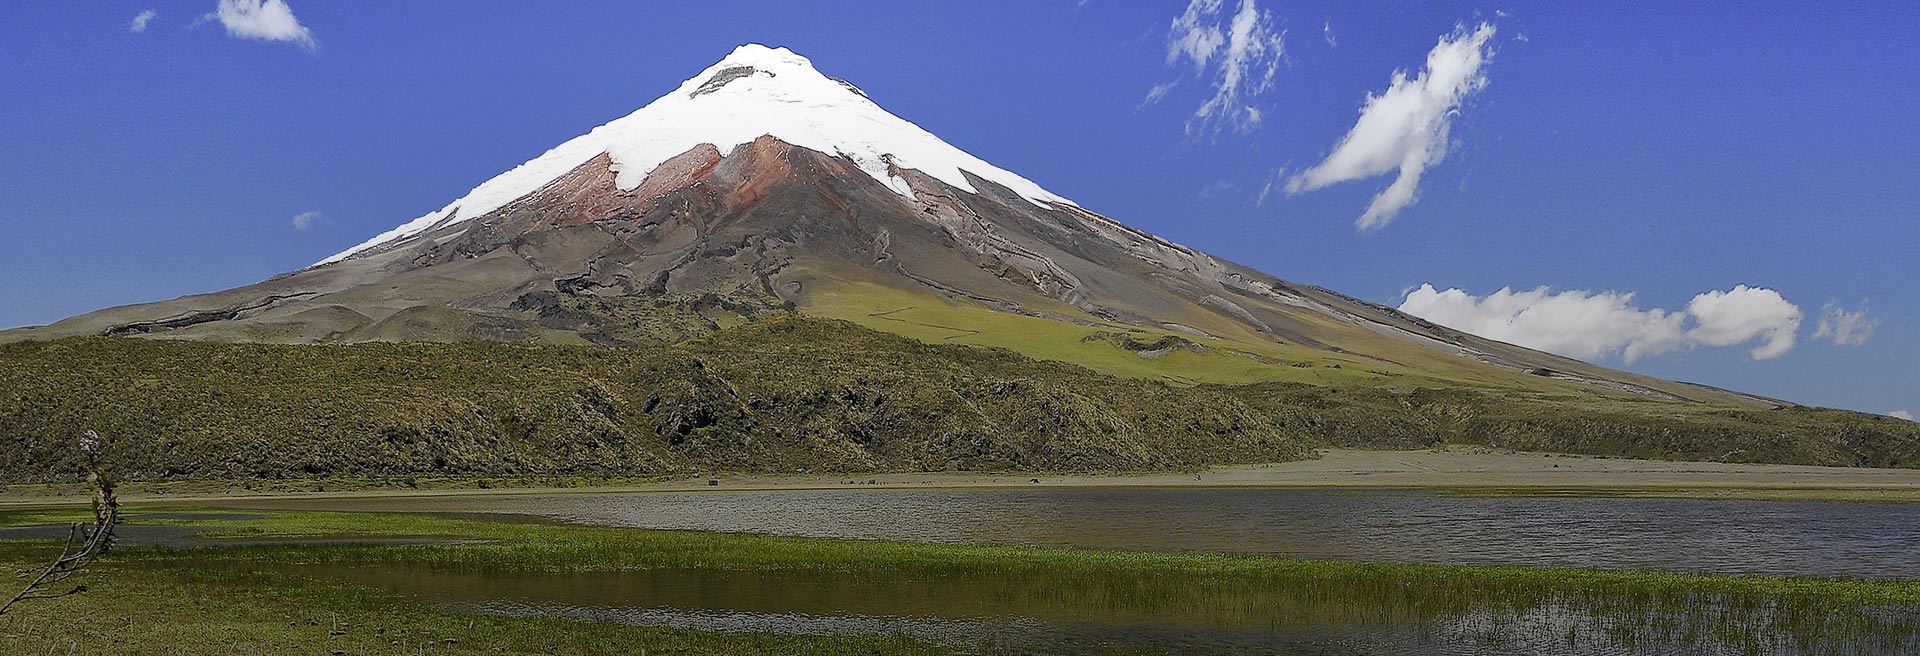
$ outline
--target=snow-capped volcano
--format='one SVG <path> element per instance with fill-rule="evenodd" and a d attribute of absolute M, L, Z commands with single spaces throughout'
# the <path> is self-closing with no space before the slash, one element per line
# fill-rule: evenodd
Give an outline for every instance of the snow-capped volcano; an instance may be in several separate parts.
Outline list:
<path fill-rule="evenodd" d="M 546 185 L 603 153 L 609 156 L 619 190 L 634 190 L 660 164 L 701 144 L 710 144 L 724 154 L 761 136 L 771 136 L 792 145 L 852 160 L 860 170 L 909 199 L 913 193 L 897 169 L 915 169 L 956 188 L 975 192 L 964 172 L 1006 187 L 1032 202 L 1073 204 L 1022 177 L 981 160 L 881 108 L 850 83 L 823 75 L 804 57 L 785 49 L 749 43 L 638 111 L 598 127 L 484 183 L 448 205 L 317 263 L 333 263 L 375 246 L 410 237 L 431 228 L 483 216 Z"/>
<path fill-rule="evenodd" d="M 1151 235 L 1095 213 L 971 155 L 878 106 L 854 85 L 817 72 L 806 58 L 786 50 L 748 44 L 647 105 L 491 179 L 446 206 L 307 268 L 249 286 L 155 303 L 107 309 L 39 328 L 0 332 L 0 341 L 81 335 L 148 335 L 168 338 L 312 343 L 415 340 L 487 340 L 624 345 L 684 341 L 732 324 L 796 310 L 934 341 L 1016 348 L 1031 355 L 1186 381 L 1193 361 L 1251 380 L 1450 380 L 1562 391 L 1569 385 L 1595 385 L 1612 393 L 1749 403 L 1744 397 L 1609 370 L 1467 335 L 1317 287 L 1296 285 Z"/>

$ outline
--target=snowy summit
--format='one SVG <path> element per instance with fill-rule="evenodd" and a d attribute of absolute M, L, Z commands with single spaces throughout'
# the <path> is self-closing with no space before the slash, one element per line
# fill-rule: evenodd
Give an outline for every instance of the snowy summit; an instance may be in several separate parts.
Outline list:
<path fill-rule="evenodd" d="M 889 162 L 903 169 L 915 169 L 957 188 L 977 193 L 961 171 L 1003 186 L 1038 205 L 1072 203 L 1015 174 L 970 155 L 921 128 L 882 109 L 852 84 L 820 74 L 808 59 L 785 49 L 749 43 L 643 108 L 594 129 L 484 183 L 450 204 L 315 264 L 322 265 L 342 260 L 364 250 L 418 234 L 434 227 L 483 216 L 536 190 L 603 153 L 609 155 L 619 189 L 635 189 L 660 163 L 702 144 L 711 144 L 723 153 L 768 134 L 795 146 L 849 158 L 872 177 L 910 199 L 913 195 L 906 181 L 889 174 Z"/>

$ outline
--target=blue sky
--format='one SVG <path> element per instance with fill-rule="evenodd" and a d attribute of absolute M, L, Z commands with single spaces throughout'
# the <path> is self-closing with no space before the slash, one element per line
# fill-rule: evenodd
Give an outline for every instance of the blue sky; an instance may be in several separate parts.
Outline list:
<path fill-rule="evenodd" d="M 1920 5 L 1792 6 L 1729 3 L 1509 6 L 1496 4 L 1283 2 L 1278 0 L 988 2 L 682 3 L 336 2 L 288 0 L 295 24 L 268 14 L 209 19 L 220 0 L 63 2 L 30 0 L 0 9 L 0 225 L 0 327 L 44 323 L 97 308 L 238 286 L 305 265 L 436 208 L 496 174 L 650 101 L 747 41 L 788 47 L 865 89 L 879 104 L 969 151 L 1118 220 L 1282 277 L 1447 317 L 1631 370 L 1874 413 L 1920 409 L 1920 296 L 1919 156 Z M 1360 175 L 1329 160 L 1350 132 L 1356 136 L 1355 156 L 1405 160 L 1392 144 L 1424 143 L 1415 200 L 1371 230 L 1355 224 L 1398 174 Z M 1397 70 L 1417 121 L 1356 123 L 1371 96 L 1392 94 Z M 1464 83 L 1419 95 L 1430 59 L 1478 56 Z M 1334 182 L 1288 194 L 1288 183 L 1317 168 Z M 1233 22 L 1246 10 L 1253 19 L 1236 45 Z M 1232 66 L 1241 84 L 1221 91 Z"/>

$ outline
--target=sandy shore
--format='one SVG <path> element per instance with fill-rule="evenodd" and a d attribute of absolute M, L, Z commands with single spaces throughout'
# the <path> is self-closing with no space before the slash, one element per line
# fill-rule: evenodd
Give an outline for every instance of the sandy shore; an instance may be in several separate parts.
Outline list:
<path fill-rule="evenodd" d="M 969 473 L 964 472 L 869 474 L 711 474 L 693 478 L 618 486 L 409 489 L 386 486 L 323 490 L 324 483 L 283 491 L 250 490 L 225 484 L 129 485 L 122 497 L 131 502 L 185 502 L 255 498 L 420 496 L 555 493 L 577 494 L 701 490 L 762 490 L 844 488 L 948 488 L 1034 486 L 1321 487 L 1406 487 L 1455 489 L 1463 494 L 1585 496 L 1658 496 L 1920 502 L 1920 470 L 1681 462 L 1497 451 L 1464 447 L 1441 450 L 1403 451 L 1327 450 L 1316 460 L 1216 468 L 1197 472 L 1126 474 Z M 71 500 L 82 491 L 76 486 L 13 486 L 0 492 L 0 506 Z"/>

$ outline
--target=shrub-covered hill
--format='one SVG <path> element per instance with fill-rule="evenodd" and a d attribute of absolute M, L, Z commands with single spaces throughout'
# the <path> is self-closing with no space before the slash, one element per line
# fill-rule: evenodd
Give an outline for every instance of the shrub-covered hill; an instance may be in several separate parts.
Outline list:
<path fill-rule="evenodd" d="M 651 475 L 695 471 L 1161 470 L 1304 458 L 1320 445 L 1403 447 L 1452 442 L 1601 454 L 1688 459 L 1920 467 L 1920 424 L 1839 411 L 1803 409 L 1757 410 L 1600 397 L 1550 397 L 1474 389 L 1329 388 L 1287 384 L 1183 387 L 1103 375 L 1075 366 L 979 347 L 928 344 L 839 322 L 789 315 L 723 331 L 682 345 L 629 347 L 527 345 L 490 342 L 300 346 L 97 338 L 0 344 L 0 481 L 64 480 L 79 470 L 74 437 L 91 428 L 110 438 L 109 466 L 131 480 L 377 476 Z"/>
<path fill-rule="evenodd" d="M 487 342 L 298 346 L 91 338 L 0 345 L 0 477 L 13 481 L 48 479 L 78 470 L 73 438 L 91 427 L 110 438 L 110 467 L 134 479 L 392 475 L 640 475 L 697 470 L 1139 470 L 1306 458 L 1309 446 L 1237 399 L 1195 389 L 1103 376 L 1081 368 L 975 347 L 931 345 L 838 322 L 788 316 L 723 332 L 700 342 L 664 347 L 534 346 Z"/>
<path fill-rule="evenodd" d="M 1306 428 L 1293 434 L 1316 444 L 1361 448 L 1402 449 L 1464 443 L 1518 450 L 1671 460 L 1871 467 L 1920 468 L 1920 422 L 1842 410 L 1793 406 L 1762 408 L 1602 396 L 1561 395 L 1463 388 L 1322 387 L 1295 383 L 1264 383 L 1235 386 L 1206 386 L 1214 392 L 1242 400 L 1272 421 Z"/>

